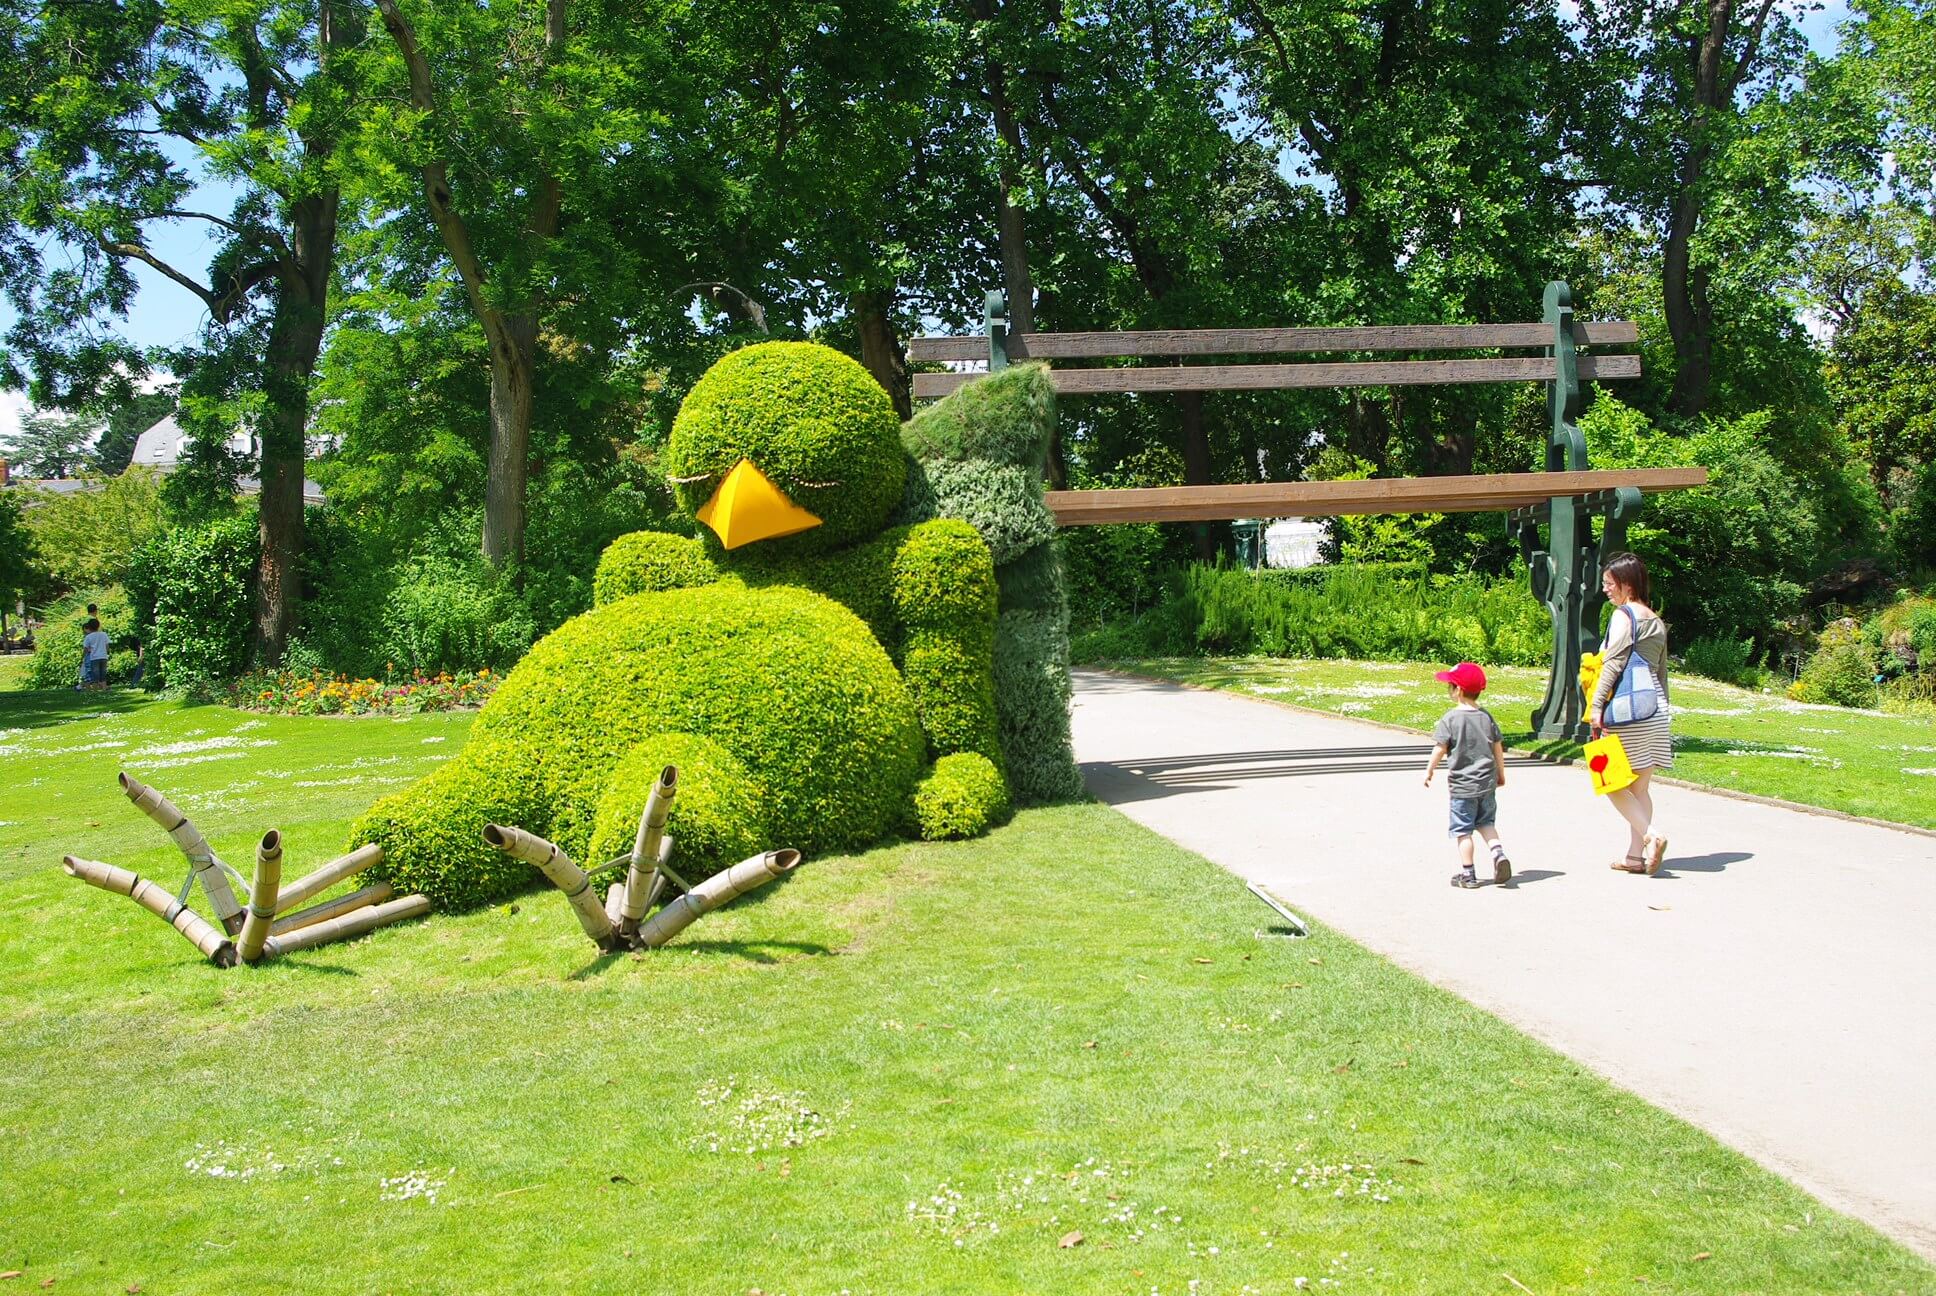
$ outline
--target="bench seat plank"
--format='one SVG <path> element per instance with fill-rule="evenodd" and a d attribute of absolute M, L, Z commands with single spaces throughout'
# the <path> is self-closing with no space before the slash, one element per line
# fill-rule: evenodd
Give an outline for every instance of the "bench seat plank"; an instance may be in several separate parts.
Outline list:
<path fill-rule="evenodd" d="M 1108 393 L 1294 389 L 1548 381 L 1557 378 L 1557 362 L 1549 357 L 1516 357 L 1512 358 L 1276 364 L 1050 369 L 1051 382 L 1058 393 Z M 1578 358 L 1580 381 L 1638 377 L 1640 357 L 1627 355 Z M 979 373 L 922 373 L 914 376 L 913 397 L 920 399 L 943 396 L 984 375 Z"/>
<path fill-rule="evenodd" d="M 1551 346 L 1555 326 L 1543 323 L 1513 324 L 1366 326 L 1008 334 L 1005 347 L 1011 360 L 1194 355 L 1450 350 Z M 986 335 L 918 337 L 908 341 L 909 359 L 924 362 L 987 360 L 990 346 Z M 1576 324 L 1573 334 L 1580 345 L 1629 345 L 1639 340 L 1634 321 L 1598 321 Z"/>
<path fill-rule="evenodd" d="M 1625 486 L 1652 492 L 1700 487 L 1708 481 L 1705 467 L 1652 469 L 1565 471 L 1349 481 L 1272 483 L 1046 492 L 1045 499 L 1060 526 L 1137 522 L 1168 522 L 1429 512 L 1505 511 L 1551 501 L 1554 497 L 1587 496 Z"/>

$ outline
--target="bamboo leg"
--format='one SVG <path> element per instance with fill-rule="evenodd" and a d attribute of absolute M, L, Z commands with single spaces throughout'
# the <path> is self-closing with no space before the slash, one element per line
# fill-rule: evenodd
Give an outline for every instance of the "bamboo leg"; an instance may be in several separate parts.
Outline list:
<path fill-rule="evenodd" d="M 801 862 L 800 852 L 792 849 L 782 849 L 749 858 L 702 882 L 661 909 L 638 933 L 638 945 L 651 949 L 662 945 L 699 917 L 791 871 Z"/>
<path fill-rule="evenodd" d="M 361 907 L 350 913 L 310 925 L 281 936 L 271 936 L 265 943 L 263 958 L 275 958 L 304 949 L 361 935 L 375 928 L 428 913 L 431 907 L 429 897 L 413 893 L 378 905 Z"/>
<path fill-rule="evenodd" d="M 635 938 L 647 906 L 649 880 L 646 875 L 657 858 L 660 842 L 677 788 L 677 767 L 668 764 L 662 769 L 649 794 L 639 823 L 631 856 L 619 926 L 620 935 L 630 941 Z"/>
<path fill-rule="evenodd" d="M 341 881 L 381 861 L 384 855 L 380 845 L 368 844 L 349 854 L 327 863 L 282 890 L 277 910 L 278 914 L 287 913 L 311 898 Z"/>
<path fill-rule="evenodd" d="M 486 843 L 541 870 L 549 880 L 563 892 L 586 934 L 607 953 L 620 947 L 610 919 L 592 891 L 590 877 L 552 843 L 516 827 L 490 824 L 482 830 Z"/>
<path fill-rule="evenodd" d="M 270 928 L 270 936 L 282 935 L 373 904 L 380 904 L 391 899 L 394 894 L 391 884 L 385 880 L 327 902 L 307 908 L 277 919 Z"/>
<path fill-rule="evenodd" d="M 63 869 L 68 875 L 115 894 L 127 896 L 172 926 L 218 967 L 233 967 L 237 960 L 235 948 L 222 931 L 179 901 L 164 888 L 125 869 L 68 855 L 63 858 Z"/>
<path fill-rule="evenodd" d="M 258 843 L 255 868 L 246 919 L 237 943 L 237 953 L 242 962 L 252 965 L 259 961 L 275 915 L 281 873 L 282 849 L 279 832 L 271 830 Z"/>
<path fill-rule="evenodd" d="M 236 899 L 220 864 L 200 830 L 164 795 L 123 772 L 117 775 L 121 788 L 134 805 L 168 833 L 188 860 L 217 914 L 225 931 L 232 936 L 239 932 L 243 923 L 243 908 Z"/>

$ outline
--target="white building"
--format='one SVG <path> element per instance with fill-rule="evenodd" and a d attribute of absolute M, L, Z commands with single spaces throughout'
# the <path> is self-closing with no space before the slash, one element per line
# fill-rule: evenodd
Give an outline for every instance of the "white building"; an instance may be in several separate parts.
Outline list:
<path fill-rule="evenodd" d="M 174 415 L 170 413 L 139 435 L 129 466 L 143 466 L 165 474 L 180 465 L 189 435 L 181 428 Z M 253 463 L 259 461 L 259 449 L 255 437 L 247 431 L 238 430 L 228 438 L 227 449 Z M 321 504 L 325 498 L 320 486 L 304 478 L 303 495 L 306 504 Z M 259 478 L 252 476 L 242 478 L 238 485 L 244 494 L 256 494 L 260 488 Z"/>

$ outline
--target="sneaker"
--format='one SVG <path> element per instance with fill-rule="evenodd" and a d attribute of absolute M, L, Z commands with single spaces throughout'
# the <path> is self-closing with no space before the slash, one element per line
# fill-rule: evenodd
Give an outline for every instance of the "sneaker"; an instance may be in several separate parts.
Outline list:
<path fill-rule="evenodd" d="M 1451 885 L 1456 888 L 1465 889 L 1476 889 L 1481 885 L 1474 871 L 1467 870 L 1456 873 L 1451 877 Z"/>
<path fill-rule="evenodd" d="M 1512 870 L 1509 858 L 1502 852 L 1494 856 L 1493 865 L 1493 881 L 1495 885 L 1504 885 L 1510 882 L 1512 877 Z"/>

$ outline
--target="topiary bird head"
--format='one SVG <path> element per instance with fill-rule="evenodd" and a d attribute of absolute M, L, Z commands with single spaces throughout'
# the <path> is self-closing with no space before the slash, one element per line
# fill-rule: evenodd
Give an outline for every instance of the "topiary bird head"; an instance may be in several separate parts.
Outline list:
<path fill-rule="evenodd" d="M 799 342 L 769 342 L 734 351 L 715 363 L 697 382 L 680 407 L 668 443 L 666 461 L 680 507 L 706 526 L 707 545 L 735 551 L 746 545 L 818 553 L 842 547 L 881 531 L 902 495 L 909 461 L 900 441 L 900 424 L 887 393 L 859 363 L 826 346 Z"/>

